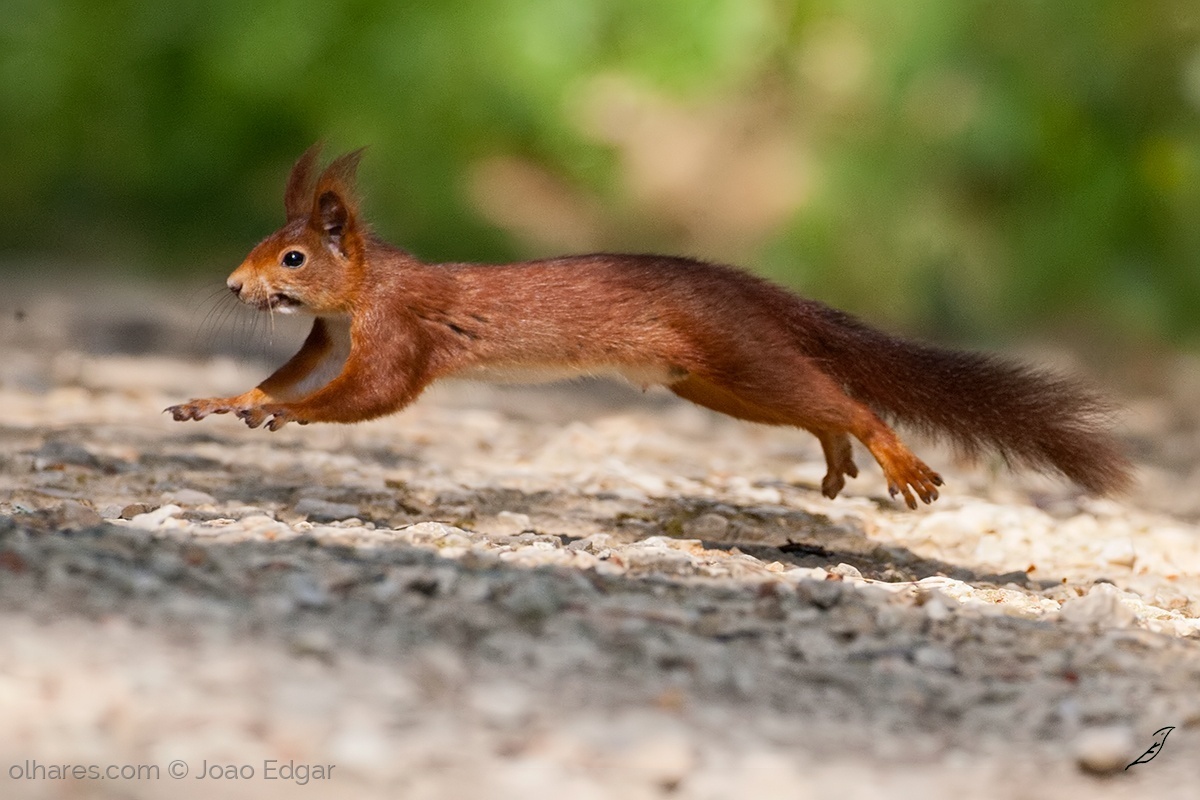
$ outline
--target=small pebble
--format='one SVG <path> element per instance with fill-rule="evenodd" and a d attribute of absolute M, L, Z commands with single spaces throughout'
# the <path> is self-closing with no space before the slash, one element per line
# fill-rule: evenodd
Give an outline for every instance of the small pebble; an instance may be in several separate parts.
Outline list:
<path fill-rule="evenodd" d="M 836 574 L 845 577 L 860 579 L 861 580 L 863 576 L 860 570 L 852 565 L 845 563 L 840 563 L 829 570 L 831 574 Z"/>
<path fill-rule="evenodd" d="M 169 504 L 161 507 L 154 511 L 136 515 L 130 519 L 130 526 L 147 530 L 154 530 L 164 527 L 168 521 L 182 513 L 182 509 L 179 505 Z"/>
<path fill-rule="evenodd" d="M 104 520 L 96 511 L 88 506 L 73 500 L 68 500 L 47 512 L 47 519 L 57 530 L 82 530 L 104 524 Z"/>
<path fill-rule="evenodd" d="M 140 515 L 149 513 L 155 507 L 145 503 L 139 502 L 126 505 L 120 510 L 119 519 L 130 520 Z"/>
<path fill-rule="evenodd" d="M 119 504 L 114 504 L 110 503 L 98 507 L 97 511 L 100 517 L 104 520 L 120 519 L 121 511 L 123 507 Z"/>
<path fill-rule="evenodd" d="M 488 527 L 489 532 L 498 535 L 517 535 L 532 529 L 530 517 L 526 514 L 507 511 L 502 511 L 497 514 L 495 519 Z"/>
<path fill-rule="evenodd" d="M 1123 592 L 1115 586 L 1107 583 L 1098 583 L 1092 587 L 1086 596 L 1069 599 L 1063 603 L 1060 614 L 1063 621 L 1078 625 L 1089 625 L 1109 627 L 1127 627 L 1136 620 L 1136 613 L 1123 602 Z"/>
<path fill-rule="evenodd" d="M 330 502 L 316 498 L 307 497 L 299 500 L 295 506 L 295 512 L 313 521 L 326 522 L 338 521 L 356 517 L 362 517 L 362 513 L 358 507 L 351 504 Z"/>
<path fill-rule="evenodd" d="M 1126 726 L 1104 726 L 1088 728 L 1079 733 L 1073 744 L 1073 751 L 1076 762 L 1080 769 L 1093 774 L 1104 775 L 1118 772 L 1137 757 L 1137 745 L 1131 729 Z"/>
<path fill-rule="evenodd" d="M 1107 543 L 1102 549 L 1099 556 L 1101 561 L 1118 566 L 1133 568 L 1138 557 L 1132 540 L 1127 538 L 1114 540 Z"/>

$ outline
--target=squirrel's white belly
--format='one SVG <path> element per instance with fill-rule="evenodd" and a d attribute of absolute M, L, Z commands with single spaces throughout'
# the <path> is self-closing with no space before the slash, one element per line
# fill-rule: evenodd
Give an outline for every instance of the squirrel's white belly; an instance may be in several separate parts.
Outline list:
<path fill-rule="evenodd" d="M 324 317 L 330 347 L 322 354 L 319 361 L 310 372 L 292 386 L 287 393 L 287 397 L 301 397 L 324 387 L 342 372 L 351 350 L 350 321 L 348 317 Z"/>
<path fill-rule="evenodd" d="M 590 364 L 581 365 L 563 364 L 494 364 L 473 367 L 453 376 L 461 379 L 510 384 L 534 384 L 595 377 L 619 378 L 643 389 L 659 385 L 666 386 L 684 379 L 688 373 L 681 368 L 668 365 Z"/>

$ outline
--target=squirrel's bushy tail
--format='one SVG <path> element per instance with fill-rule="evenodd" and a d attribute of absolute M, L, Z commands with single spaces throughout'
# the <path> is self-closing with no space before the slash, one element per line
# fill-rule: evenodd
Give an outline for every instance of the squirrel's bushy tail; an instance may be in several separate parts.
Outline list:
<path fill-rule="evenodd" d="M 1095 495 L 1126 490 L 1132 482 L 1131 464 L 1109 431 L 1113 409 L 1102 399 L 1069 378 L 986 354 L 950 350 L 891 337 L 836 309 L 813 302 L 802 311 L 803 324 L 797 324 L 806 352 L 852 396 L 884 416 L 931 436 L 948 438 L 969 458 L 988 450 L 997 453 L 1011 466 L 1021 465 L 1044 471 L 1060 473 Z"/>

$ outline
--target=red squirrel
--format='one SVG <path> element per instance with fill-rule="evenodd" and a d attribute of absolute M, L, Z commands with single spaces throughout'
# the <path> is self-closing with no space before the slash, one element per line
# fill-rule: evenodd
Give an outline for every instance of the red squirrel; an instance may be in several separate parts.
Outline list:
<path fill-rule="evenodd" d="M 818 437 L 827 466 L 821 492 L 833 499 L 858 471 L 852 457 L 851 436 L 861 442 L 881 466 L 893 498 L 899 493 L 910 508 L 936 500 L 943 479 L 906 447 L 883 418 L 908 425 L 922 433 L 949 438 L 967 457 L 991 450 L 1010 464 L 1058 473 L 1096 495 L 1122 490 L 1131 484 L 1131 465 L 1105 427 L 1107 405 L 1070 379 L 987 355 L 951 350 L 895 338 L 842 312 L 729 266 L 667 256 L 595 254 L 502 264 L 426 263 L 375 236 L 362 219 L 353 183 L 362 150 L 338 157 L 317 175 L 318 144 L 298 158 L 285 190 L 286 224 L 255 247 L 226 283 L 239 300 L 260 310 L 313 315 L 312 330 L 296 355 L 252 390 L 235 397 L 200 399 L 165 409 L 177 420 L 200 420 L 210 414 L 234 413 L 250 427 L 280 428 L 289 422 L 357 422 L 387 415 L 408 406 L 433 381 L 447 377 L 532 382 L 584 375 L 618 374 L 643 387 L 659 384 L 689 401 L 743 420 L 802 428 Z"/>

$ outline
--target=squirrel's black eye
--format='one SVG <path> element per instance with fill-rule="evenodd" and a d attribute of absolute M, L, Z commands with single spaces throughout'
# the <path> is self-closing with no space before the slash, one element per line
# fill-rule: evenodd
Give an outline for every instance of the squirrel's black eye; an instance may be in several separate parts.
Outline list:
<path fill-rule="evenodd" d="M 289 250 L 282 256 L 282 263 L 289 268 L 297 268 L 301 266 L 305 263 L 306 257 L 303 252 L 296 250 Z"/>

